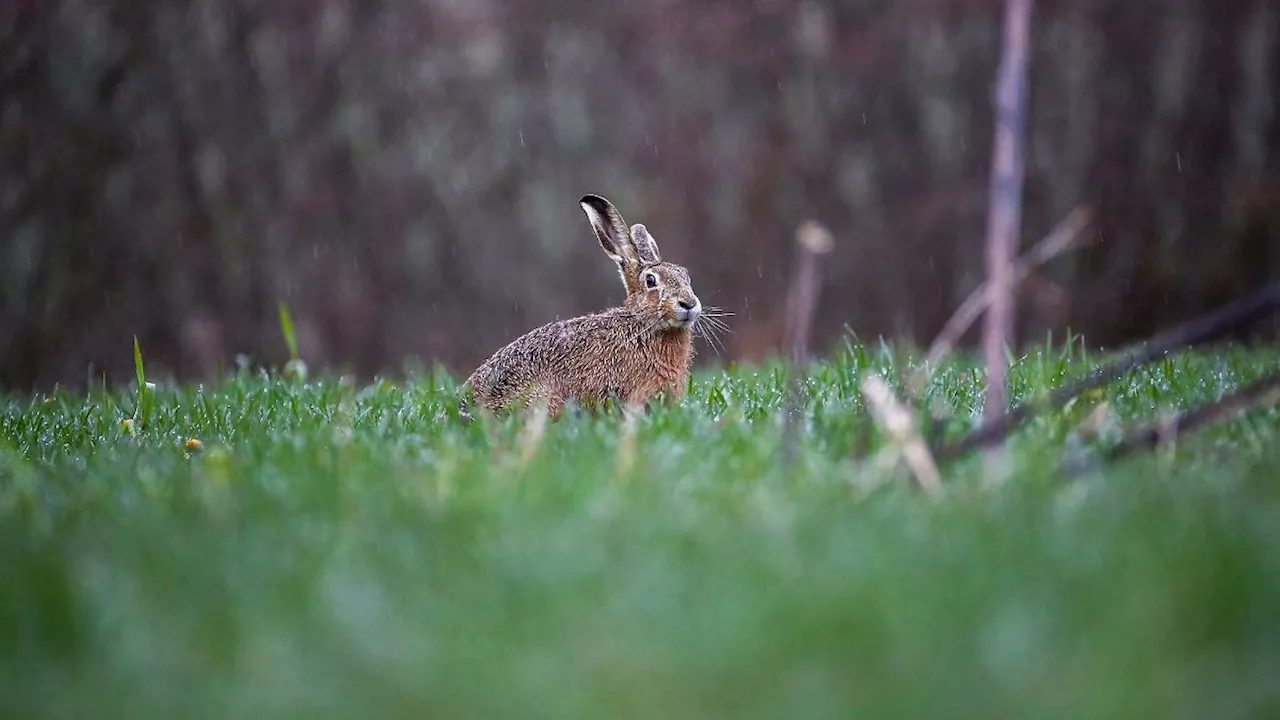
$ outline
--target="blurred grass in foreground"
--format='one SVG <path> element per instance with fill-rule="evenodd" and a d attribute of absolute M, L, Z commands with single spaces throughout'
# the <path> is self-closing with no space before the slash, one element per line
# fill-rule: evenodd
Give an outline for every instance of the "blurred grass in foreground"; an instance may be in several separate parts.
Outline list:
<path fill-rule="evenodd" d="M 1179 449 L 1136 458 L 1068 483 L 1054 469 L 1086 408 L 1074 407 L 1035 421 L 1011 440 L 1011 475 L 997 487 L 985 482 L 977 458 L 945 468 L 947 495 L 933 503 L 898 479 L 867 490 L 867 466 L 851 456 L 860 443 L 881 444 L 856 388 L 862 372 L 878 371 L 898 387 L 892 352 L 852 344 L 811 371 L 797 466 L 778 465 L 784 379 L 778 367 L 702 371 L 684 408 L 658 408 L 638 423 L 638 461 L 625 477 L 616 473 L 621 417 L 572 417 L 548 427 L 532 459 L 521 465 L 521 418 L 462 426 L 433 420 L 451 401 L 454 379 L 428 371 L 401 383 L 300 382 L 245 372 L 216 387 L 164 387 L 4 400 L 0 439 L 0 713 L 5 717 L 666 717 L 1255 717 L 1280 713 L 1280 414 L 1270 409 L 1180 440 Z M 1280 352 L 1230 350 L 1168 360 L 1113 384 L 1104 395 L 1122 422 L 1148 420 L 1205 401 L 1280 365 Z M 978 422 L 982 375 L 959 358 L 937 370 L 926 397 L 952 414 L 950 437 Z M 1088 371 L 1090 360 L 1046 348 L 1019 359 L 1012 370 L 1014 398 L 1024 398 Z"/>

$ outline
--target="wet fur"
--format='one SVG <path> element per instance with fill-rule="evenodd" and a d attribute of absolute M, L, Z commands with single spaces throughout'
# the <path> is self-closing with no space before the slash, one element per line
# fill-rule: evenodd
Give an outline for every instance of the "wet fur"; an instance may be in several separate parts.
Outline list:
<path fill-rule="evenodd" d="M 558 418 L 568 400 L 593 409 L 607 400 L 643 406 L 662 394 L 675 401 L 684 397 L 694 352 L 692 324 L 674 324 L 677 300 L 696 301 L 685 268 L 660 260 L 656 243 L 641 224 L 628 228 L 608 200 L 588 195 L 581 202 L 607 255 L 616 262 L 628 297 L 622 306 L 537 327 L 498 350 L 470 375 L 461 389 L 461 415 L 469 420 L 468 399 L 478 399 L 487 410 L 499 412 L 543 401 L 551 417 Z M 643 278 L 651 273 L 659 284 L 657 290 L 646 289 Z"/>

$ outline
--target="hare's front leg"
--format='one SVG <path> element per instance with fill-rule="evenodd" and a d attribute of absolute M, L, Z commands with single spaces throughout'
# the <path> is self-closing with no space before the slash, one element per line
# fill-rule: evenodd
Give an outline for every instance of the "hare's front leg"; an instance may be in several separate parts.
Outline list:
<path fill-rule="evenodd" d="M 562 415 L 565 398 L 558 393 L 550 389 L 532 389 L 527 392 L 527 398 L 523 407 L 524 413 L 537 412 L 545 412 L 550 420 L 557 421 Z"/>
<path fill-rule="evenodd" d="M 651 409 L 650 404 L 654 397 L 659 394 L 652 389 L 640 388 L 633 388 L 631 391 L 622 393 L 618 396 L 619 404 L 625 411 L 638 411 L 643 410 L 646 415 L 651 413 Z"/>
<path fill-rule="evenodd" d="M 550 420 L 554 421 L 558 421 L 562 414 L 565 401 L 564 398 L 554 393 L 550 393 L 545 400 L 545 406 Z"/>

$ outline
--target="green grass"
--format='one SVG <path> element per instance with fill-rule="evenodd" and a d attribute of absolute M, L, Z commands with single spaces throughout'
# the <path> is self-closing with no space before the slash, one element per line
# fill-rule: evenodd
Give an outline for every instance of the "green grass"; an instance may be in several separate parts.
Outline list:
<path fill-rule="evenodd" d="M 915 491 L 900 470 L 875 479 L 860 449 L 876 451 L 887 441 L 869 419 L 856 386 L 864 372 L 879 372 L 899 387 L 891 352 L 853 345 L 811 370 L 795 466 L 779 464 L 784 378 L 774 366 L 701 372 L 684 407 L 657 408 L 637 425 L 638 459 L 628 474 L 618 474 L 621 417 L 571 417 L 549 426 L 527 462 L 520 460 L 527 427 L 519 417 L 462 426 L 435 422 L 456 382 L 440 372 L 366 385 L 244 372 L 214 387 L 173 387 L 133 388 L 4 400 L 0 426 L 0 717 L 175 718 L 355 717 L 684 718 L 737 717 L 1262 717 L 1280 712 L 1280 411 L 1263 411 L 1182 439 L 1175 451 L 1140 455 L 1069 483 L 1055 471 L 1065 452 L 1088 452 L 1117 439 L 1075 437 L 1089 407 L 1073 407 L 1035 421 L 1011 440 L 1007 477 L 992 483 L 978 457 L 945 467 L 946 496 L 934 501 Z M 1112 384 L 1104 397 L 1125 425 L 1201 403 L 1280 365 L 1280 352 L 1234 349 L 1171 359 Z M 950 415 L 948 438 L 978 422 L 982 387 L 972 362 L 960 359 L 939 368 L 925 395 Z M 1047 348 L 1019 358 L 1011 374 L 1015 396 L 1022 399 L 1089 371 L 1091 359 Z"/>

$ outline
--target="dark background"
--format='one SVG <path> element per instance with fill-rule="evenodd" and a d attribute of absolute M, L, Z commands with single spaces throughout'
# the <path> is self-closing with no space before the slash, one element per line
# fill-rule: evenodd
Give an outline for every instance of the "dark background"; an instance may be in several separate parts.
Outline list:
<path fill-rule="evenodd" d="M 135 333 L 152 372 L 197 379 L 230 367 L 239 352 L 273 364 L 286 358 L 275 307 L 283 299 L 292 309 L 303 356 L 314 368 L 396 373 L 411 357 L 465 371 L 511 337 L 535 325 L 617 302 L 622 293 L 575 200 L 588 191 L 612 198 L 630 222 L 646 222 L 668 258 L 688 265 L 703 301 L 735 311 L 725 359 L 764 357 L 777 349 L 796 226 L 815 217 L 835 233 L 814 335 L 824 349 L 848 326 L 864 338 L 884 335 L 926 344 L 982 277 L 993 83 L 999 56 L 1002 4 L 997 0 L 659 0 L 620 2 L 539 0 L 8 0 L 0 4 L 0 387 L 25 388 L 129 377 Z M 1020 296 L 1018 338 L 1036 341 L 1069 327 L 1095 346 L 1128 341 L 1280 276 L 1280 6 L 1274 0 L 1039 0 L 1034 19 L 1023 247 L 1033 243 L 1079 203 L 1095 208 L 1097 243 L 1051 264 Z"/>

